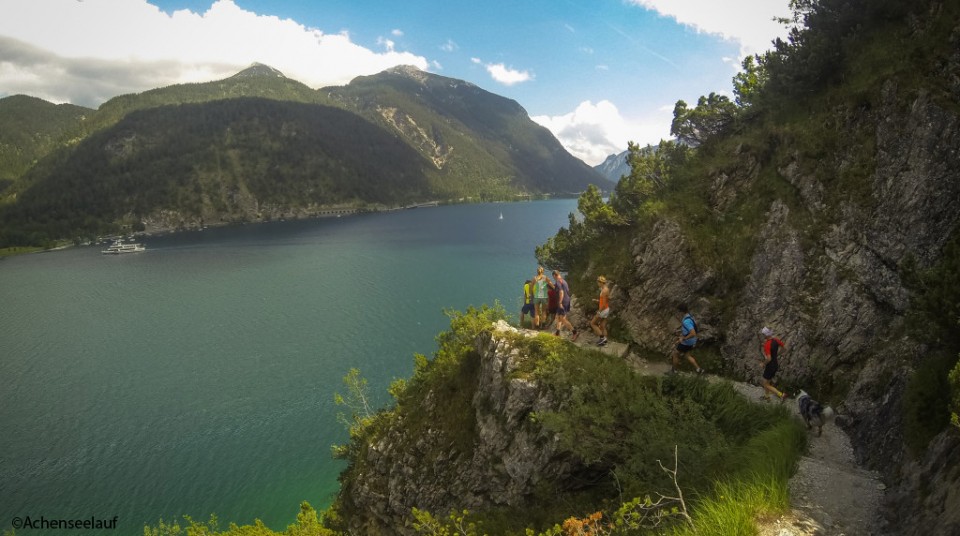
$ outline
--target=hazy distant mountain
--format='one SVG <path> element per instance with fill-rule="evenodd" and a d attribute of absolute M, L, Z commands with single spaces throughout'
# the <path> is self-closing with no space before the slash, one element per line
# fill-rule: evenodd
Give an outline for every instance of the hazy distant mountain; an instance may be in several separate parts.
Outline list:
<path fill-rule="evenodd" d="M 593 167 L 597 172 L 609 180 L 615 182 L 619 181 L 622 176 L 630 174 L 631 170 L 626 158 L 629 152 L 625 150 L 621 153 L 608 156 L 603 163 Z"/>
<path fill-rule="evenodd" d="M 82 116 L 57 129 L 43 114 L 33 114 L 44 130 L 74 132 L 72 139 L 42 144 L 24 134 L 15 119 L 44 103 L 12 98 L 0 99 L 0 125 L 10 124 L 33 157 L 27 164 L 0 162 L 8 187 L 0 195 L 0 246 L 105 232 L 123 225 L 137 227 L 145 221 L 168 227 L 219 221 L 247 221 L 269 216 L 310 214 L 330 205 L 395 204 L 426 200 L 510 198 L 518 194 L 577 193 L 592 183 L 609 190 L 613 185 L 587 165 L 567 153 L 549 131 L 533 122 L 519 104 L 462 81 L 403 67 L 356 79 L 346 86 L 314 90 L 265 65 L 256 65 L 224 80 L 201 84 L 182 84 L 114 98 L 94 111 L 75 107 Z"/>

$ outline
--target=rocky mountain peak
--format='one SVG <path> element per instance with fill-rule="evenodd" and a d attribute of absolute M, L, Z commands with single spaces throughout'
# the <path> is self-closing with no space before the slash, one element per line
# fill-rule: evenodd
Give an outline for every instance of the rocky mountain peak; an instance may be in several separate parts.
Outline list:
<path fill-rule="evenodd" d="M 619 181 L 622 176 L 630 174 L 631 169 L 627 161 L 627 156 L 630 151 L 624 151 L 618 154 L 612 154 L 607 157 L 604 162 L 594 167 L 594 169 L 607 178 L 614 182 Z"/>
<path fill-rule="evenodd" d="M 429 75 L 424 71 L 413 65 L 399 65 L 386 70 L 385 72 L 391 74 L 402 76 L 413 79 L 421 83 L 426 83 Z"/>
<path fill-rule="evenodd" d="M 258 63 L 253 63 L 251 66 L 236 74 L 232 78 L 242 78 L 263 77 L 286 78 L 283 73 L 278 70 L 266 65 Z"/>

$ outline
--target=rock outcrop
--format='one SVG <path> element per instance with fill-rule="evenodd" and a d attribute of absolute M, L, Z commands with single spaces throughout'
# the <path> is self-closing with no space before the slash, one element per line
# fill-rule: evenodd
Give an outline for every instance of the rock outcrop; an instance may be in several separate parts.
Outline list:
<path fill-rule="evenodd" d="M 960 221 L 960 117 L 924 91 L 904 96 L 892 81 L 882 86 L 880 106 L 868 111 L 840 113 L 845 129 L 875 132 L 872 171 L 863 199 L 849 203 L 829 199 L 823 173 L 806 172 L 793 163 L 779 167 L 779 175 L 795 188 L 803 207 L 792 209 L 780 199 L 770 203 L 756 240 L 746 283 L 732 317 L 717 319 L 706 300 L 715 276 L 710 269 L 697 268 L 680 224 L 663 218 L 633 243 L 635 285 L 624 290 L 629 297 L 621 319 L 636 342 L 651 348 L 666 349 L 671 339 L 669 320 L 676 301 L 687 301 L 695 310 L 707 336 L 719 344 L 725 368 L 747 381 L 759 381 L 759 329 L 768 324 L 786 339 L 789 347 L 779 378 L 787 383 L 847 393 L 839 405 L 839 422 L 851 436 L 858 460 L 883 473 L 891 488 L 887 495 L 894 515 L 887 530 L 897 534 L 945 534 L 957 528 L 954 512 L 960 511 L 960 477 L 956 470 L 960 455 L 956 431 L 948 431 L 936 439 L 922 459 L 911 459 L 902 443 L 902 404 L 909 374 L 924 357 L 924 343 L 905 336 L 904 321 L 912 296 L 900 276 L 907 260 L 921 269 L 932 267 Z M 730 184 L 749 185 L 757 178 L 755 160 L 744 158 L 742 167 L 714 176 L 718 193 Z M 851 148 L 827 163 L 838 176 L 856 159 Z M 905 498 L 916 508 L 917 516 L 902 515 Z M 730 203 L 730 192 L 716 195 L 713 203 Z M 812 230 L 796 222 L 819 221 L 821 228 Z M 808 218 L 794 218 L 791 210 L 804 210 Z"/>
<path fill-rule="evenodd" d="M 396 421 L 378 441 L 370 445 L 358 465 L 364 468 L 357 478 L 343 487 L 340 499 L 352 512 L 348 520 L 351 534 L 412 534 L 411 509 L 415 507 L 443 516 L 451 510 L 482 510 L 498 507 L 522 507 L 541 482 L 561 480 L 578 466 L 577 462 L 557 449 L 557 439 L 528 417 L 531 412 L 551 411 L 553 402 L 542 392 L 537 382 L 517 372 L 526 356 L 511 344 L 511 337 L 520 336 L 518 331 L 500 321 L 493 332 L 480 335 L 476 344 L 477 373 L 471 387 L 471 415 L 467 421 L 476 421 L 470 449 L 463 449 L 439 426 L 431 427 L 410 445 L 410 430 L 402 420 Z M 416 412 L 429 423 L 451 408 L 441 406 L 430 392 Z"/>

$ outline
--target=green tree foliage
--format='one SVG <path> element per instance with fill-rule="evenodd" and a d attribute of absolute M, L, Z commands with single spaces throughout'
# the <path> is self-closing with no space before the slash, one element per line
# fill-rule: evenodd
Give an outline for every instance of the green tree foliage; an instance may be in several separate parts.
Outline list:
<path fill-rule="evenodd" d="M 624 225 L 627 221 L 621 216 L 608 204 L 603 200 L 601 192 L 596 186 L 591 184 L 578 198 L 578 211 L 584 216 L 584 225 L 591 229 L 601 229 L 607 227 Z"/>
<path fill-rule="evenodd" d="M 908 319 L 911 330 L 919 340 L 923 340 L 937 348 L 941 348 L 951 355 L 960 352 L 960 230 L 955 234 L 944 248 L 940 261 L 929 269 L 918 273 L 908 265 L 906 269 L 905 278 L 907 284 L 914 292 Z"/>
<path fill-rule="evenodd" d="M 155 526 L 144 526 L 144 536 L 337 536 L 338 533 L 324 527 L 318 517 L 317 513 L 310 504 L 305 501 L 300 506 L 300 511 L 297 516 L 297 522 L 288 526 L 286 530 L 280 532 L 272 530 L 264 525 L 258 518 L 253 525 L 239 526 L 232 523 L 225 529 L 221 529 L 217 517 L 213 514 L 207 522 L 194 521 L 190 516 L 184 516 L 185 524 L 177 522 L 166 523 L 162 520 Z"/>
<path fill-rule="evenodd" d="M 469 511 L 451 512 L 446 519 L 438 519 L 427 511 L 413 508 L 412 513 L 414 520 L 412 524 L 417 533 L 429 536 L 479 536 L 483 535 L 476 523 L 469 520 Z"/>
<path fill-rule="evenodd" d="M 923 360 L 909 378 L 903 399 L 903 428 L 904 440 L 914 453 L 921 453 L 933 438 L 944 430 L 951 421 L 952 396 L 951 373 L 957 363 L 957 356 L 934 352 Z"/>
<path fill-rule="evenodd" d="M 632 171 L 619 181 L 610 200 L 611 207 L 618 215 L 620 219 L 634 224 L 641 215 L 644 204 L 653 199 L 669 185 L 672 179 L 673 169 L 684 164 L 690 153 L 689 147 L 672 141 L 663 140 L 657 147 L 642 148 L 631 141 L 628 145 L 627 161 Z"/>
<path fill-rule="evenodd" d="M 583 251 L 589 239 L 586 226 L 578 219 L 574 213 L 569 213 L 568 218 L 568 226 L 559 229 L 556 235 L 549 237 L 545 243 L 535 248 L 535 255 L 541 265 L 563 271 L 569 271 Z"/>
<path fill-rule="evenodd" d="M 759 96 L 768 78 L 768 74 L 764 65 L 764 58 L 759 55 L 751 55 L 744 58 L 741 65 L 743 70 L 733 77 L 733 88 L 736 105 L 742 108 L 748 107 L 754 103 Z"/>
<path fill-rule="evenodd" d="M 677 101 L 673 113 L 674 117 L 671 127 L 670 133 L 683 143 L 696 147 L 715 137 L 727 132 L 736 118 L 738 107 L 728 97 L 711 92 L 708 96 L 700 96 L 696 108 L 690 109 L 685 101 L 681 100 Z"/>
<path fill-rule="evenodd" d="M 955 233 L 944 249 L 940 262 L 929 269 L 919 272 L 908 265 L 904 272 L 904 281 L 915 292 L 907 318 L 910 331 L 914 338 L 925 342 L 929 347 L 923 361 L 918 364 L 907 385 L 903 403 L 905 440 L 914 451 L 920 451 L 950 423 L 958 407 L 956 395 L 960 374 L 957 370 L 960 350 L 960 233 Z"/>
<path fill-rule="evenodd" d="M 591 186 L 579 196 L 578 203 L 579 217 L 571 212 L 567 227 L 561 229 L 545 243 L 536 248 L 536 257 L 542 265 L 570 272 L 578 260 L 588 257 L 589 246 L 602 237 L 614 235 L 621 229 L 635 224 L 647 215 L 657 210 L 657 202 L 673 180 L 675 169 L 685 165 L 691 154 L 691 148 L 673 141 L 661 141 L 657 147 L 642 148 L 634 143 L 630 142 L 627 160 L 631 168 L 631 173 L 621 178 L 607 202 L 604 202 L 599 189 Z"/>
<path fill-rule="evenodd" d="M 654 490 L 672 490 L 672 483 L 654 460 L 672 460 L 675 446 L 679 445 L 679 458 L 686 485 L 695 490 L 705 490 L 723 474 L 738 467 L 731 460 L 739 445 L 785 418 L 786 413 L 751 404 L 736 393 L 730 385 L 712 385 L 683 378 L 671 381 L 635 375 L 622 361 L 580 354 L 563 359 L 544 362 L 540 375 L 556 399 L 567 401 L 562 411 L 539 414 L 537 418 L 549 429 L 557 433 L 562 445 L 593 466 L 595 474 L 612 476 L 626 496 L 641 496 Z"/>
<path fill-rule="evenodd" d="M 780 21 L 790 26 L 787 40 L 777 39 L 774 43 L 774 51 L 766 56 L 764 63 L 770 76 L 766 87 L 772 95 L 779 95 L 780 99 L 804 98 L 812 92 L 838 81 L 844 72 L 843 65 L 854 58 L 857 43 L 872 31 L 881 30 L 889 32 L 889 27 L 901 23 L 910 12 L 918 13 L 929 9 L 936 0 L 790 0 L 791 17 Z"/>
<path fill-rule="evenodd" d="M 84 121 L 95 113 L 94 110 L 68 104 L 55 105 L 37 98 L 20 95 L 15 95 L 0 99 L 0 200 L 4 193 L 4 182 L 8 186 L 17 180 L 40 159 L 57 148 L 69 143 L 80 135 Z"/>
<path fill-rule="evenodd" d="M 349 413 L 338 413 L 338 419 L 347 429 L 351 438 L 362 438 L 363 429 L 371 423 L 375 412 L 371 407 L 368 381 L 360 375 L 359 369 L 351 368 L 348 373 L 342 380 L 346 389 L 346 395 L 334 393 L 334 403 L 338 406 L 345 407 Z M 345 459 L 351 454 L 349 445 L 336 445 L 332 447 L 333 458 Z"/>

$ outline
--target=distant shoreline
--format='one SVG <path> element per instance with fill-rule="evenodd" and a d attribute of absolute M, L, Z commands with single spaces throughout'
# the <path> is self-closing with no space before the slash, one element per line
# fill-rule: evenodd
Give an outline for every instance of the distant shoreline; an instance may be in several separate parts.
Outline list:
<path fill-rule="evenodd" d="M 103 236 L 92 242 L 77 243 L 67 240 L 58 241 L 55 246 L 48 248 L 36 246 L 24 246 L 0 249 L 0 261 L 6 258 L 29 254 L 58 251 L 76 247 L 101 244 L 120 238 L 132 238 L 157 237 L 190 232 L 198 232 L 208 228 L 215 228 L 292 221 L 302 221 L 353 216 L 361 214 L 367 214 L 462 204 L 466 205 L 488 203 L 509 203 L 541 201 L 555 199 L 571 199 L 579 197 L 580 193 L 559 193 L 555 194 L 532 194 L 510 199 L 488 200 L 475 200 L 468 198 L 428 201 L 393 207 L 375 207 L 332 209 L 322 210 L 300 215 L 294 214 L 290 217 L 262 218 L 246 221 L 230 221 L 204 222 L 198 225 L 162 227 L 148 231 L 137 231 L 129 233 Z"/>

